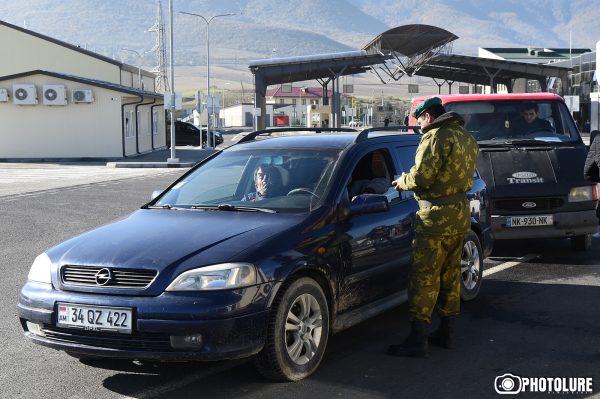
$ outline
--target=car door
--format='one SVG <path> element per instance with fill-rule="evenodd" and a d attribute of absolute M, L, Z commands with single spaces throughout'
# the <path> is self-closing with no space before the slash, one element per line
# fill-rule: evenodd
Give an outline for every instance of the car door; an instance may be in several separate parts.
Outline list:
<path fill-rule="evenodd" d="M 354 159 L 342 190 L 347 190 L 351 182 L 353 174 L 367 156 L 377 150 L 384 155 L 389 175 L 390 185 L 385 193 L 390 203 L 390 211 L 351 216 L 340 222 L 342 242 L 341 248 L 347 260 L 345 264 L 339 290 L 340 294 L 339 311 L 342 312 L 377 300 L 401 291 L 404 287 L 408 270 L 405 270 L 410 261 L 410 244 L 412 236 L 412 226 L 414 219 L 414 208 L 406 201 L 402 201 L 399 194 L 391 185 L 391 181 L 397 170 L 389 147 L 382 145 L 358 153 Z M 340 194 L 343 202 L 344 191 Z"/>

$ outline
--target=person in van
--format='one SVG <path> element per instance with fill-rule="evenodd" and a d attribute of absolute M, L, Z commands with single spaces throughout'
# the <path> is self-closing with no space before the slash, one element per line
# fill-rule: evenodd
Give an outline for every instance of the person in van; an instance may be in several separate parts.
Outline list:
<path fill-rule="evenodd" d="M 386 166 L 384 156 L 378 151 L 376 151 L 371 154 L 369 167 L 365 168 L 370 170 L 366 178 L 365 178 L 359 174 L 364 172 L 365 167 L 361 166 L 364 162 L 361 162 L 353 174 L 349 186 L 349 198 L 351 199 L 360 194 L 384 194 L 391 186 L 391 180 Z"/>
<path fill-rule="evenodd" d="M 515 124 L 515 133 L 523 135 L 536 130 L 548 130 L 552 131 L 554 130 L 551 125 L 547 120 L 542 119 L 538 117 L 539 112 L 537 102 L 528 101 L 523 104 L 521 114 L 522 119 L 517 120 Z"/>

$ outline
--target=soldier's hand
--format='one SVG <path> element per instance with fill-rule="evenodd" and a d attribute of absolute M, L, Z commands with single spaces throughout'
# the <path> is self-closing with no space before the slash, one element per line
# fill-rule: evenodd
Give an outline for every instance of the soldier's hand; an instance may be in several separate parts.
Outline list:
<path fill-rule="evenodd" d="M 392 185 L 395 189 L 396 190 L 400 192 L 403 191 L 399 186 L 399 180 L 401 179 L 397 179 L 397 180 L 392 181 Z"/>

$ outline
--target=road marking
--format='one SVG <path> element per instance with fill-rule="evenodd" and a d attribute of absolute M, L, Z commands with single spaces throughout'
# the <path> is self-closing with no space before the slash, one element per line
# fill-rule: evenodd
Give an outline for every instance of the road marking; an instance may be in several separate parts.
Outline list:
<path fill-rule="evenodd" d="M 124 399 L 150 399 L 184 387 L 197 381 L 228 370 L 245 362 L 248 359 L 241 359 L 239 360 L 229 360 L 220 365 L 194 373 L 184 378 L 168 384 L 143 390 L 132 394 L 132 396 L 123 396 Z"/>
<path fill-rule="evenodd" d="M 526 262 L 532 259 L 538 258 L 541 255 L 535 254 L 529 254 L 522 257 L 516 258 L 516 260 L 502 263 L 491 268 L 483 271 L 483 277 L 485 277 L 499 272 L 513 267 Z"/>
<path fill-rule="evenodd" d="M 106 172 L 106 169 L 87 170 L 84 175 L 79 171 L 65 175 L 56 176 L 55 172 L 48 173 L 48 179 L 43 178 L 43 172 L 39 172 L 31 175 L 21 180 L 21 184 L 15 183 L 8 183 L 0 177 L 0 202 L 10 202 L 20 198 L 50 193 L 62 192 L 81 188 L 94 185 L 99 185 L 103 186 L 125 181 L 141 180 L 157 176 L 164 176 L 181 174 L 183 169 L 156 169 L 144 168 L 135 172 L 127 171 L 123 173 L 117 172 Z M 44 183 L 36 187 L 36 181 L 43 181 Z M 0 176 L 2 175 L 2 168 L 0 168 Z M 21 174 L 21 178 L 27 175 Z M 28 185 L 22 188 L 22 184 Z M 56 183 L 50 183 L 51 180 Z"/>

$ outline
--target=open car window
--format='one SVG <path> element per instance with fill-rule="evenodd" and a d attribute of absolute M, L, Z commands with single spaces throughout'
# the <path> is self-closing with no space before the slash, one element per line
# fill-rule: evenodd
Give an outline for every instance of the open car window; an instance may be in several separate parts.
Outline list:
<path fill-rule="evenodd" d="M 255 149 L 251 150 L 226 151 L 204 164 L 180 181 L 155 202 L 158 207 L 166 205 L 179 208 L 199 209 L 204 206 L 207 210 L 225 204 L 235 207 L 249 207 L 271 209 L 280 212 L 301 212 L 316 208 L 320 205 L 328 188 L 334 165 L 339 156 L 339 151 L 318 149 Z"/>
<path fill-rule="evenodd" d="M 574 142 L 580 140 L 577 129 L 571 118 L 565 105 L 559 101 L 491 100 L 489 101 L 476 101 L 449 103 L 445 106 L 447 110 L 456 112 L 465 119 L 465 127 L 476 139 L 481 144 L 509 143 L 515 140 L 531 140 L 535 142 L 552 143 Z"/>

